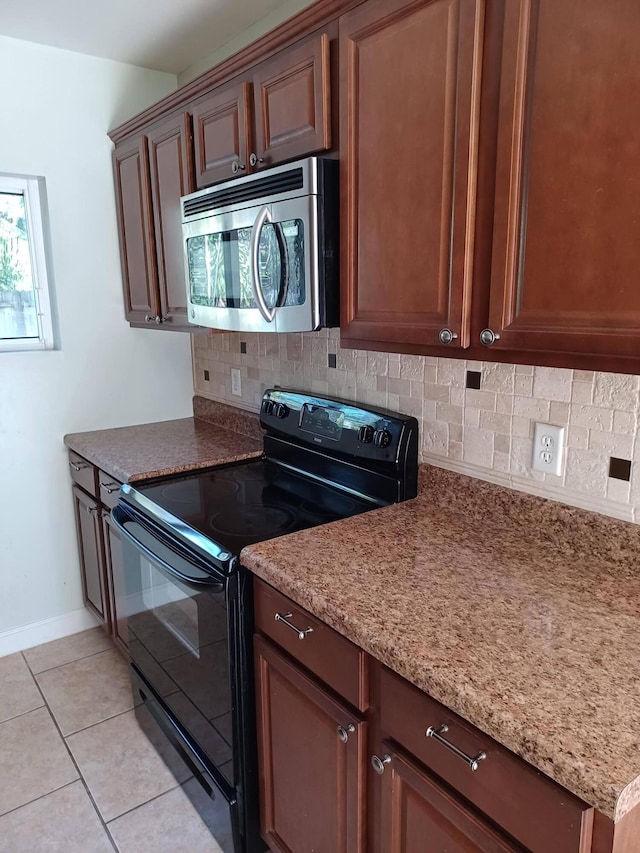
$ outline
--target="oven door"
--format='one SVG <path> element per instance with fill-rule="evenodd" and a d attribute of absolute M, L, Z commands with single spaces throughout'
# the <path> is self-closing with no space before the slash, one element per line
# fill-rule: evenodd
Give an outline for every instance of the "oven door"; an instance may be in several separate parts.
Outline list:
<path fill-rule="evenodd" d="M 216 826 L 212 831 L 224 851 L 238 849 L 233 839 L 239 837 L 232 737 L 234 709 L 229 648 L 228 579 L 202 558 L 192 553 L 126 504 L 120 503 L 113 511 L 113 520 L 122 533 L 126 597 L 126 611 L 136 710 L 139 721 L 152 740 L 156 740 L 149 728 L 149 715 L 169 739 L 188 765 L 207 795 L 207 811 L 216 804 Z M 210 816 L 200 803 L 194 803 L 208 824 Z M 221 795 L 226 805 L 221 814 L 217 805 Z"/>
<path fill-rule="evenodd" d="M 217 214 L 185 223 L 183 228 L 189 321 L 193 323 L 213 328 L 249 332 L 272 331 L 283 332 L 310 331 L 320 326 L 318 249 L 317 240 L 317 196 L 304 196 L 299 198 Z"/>

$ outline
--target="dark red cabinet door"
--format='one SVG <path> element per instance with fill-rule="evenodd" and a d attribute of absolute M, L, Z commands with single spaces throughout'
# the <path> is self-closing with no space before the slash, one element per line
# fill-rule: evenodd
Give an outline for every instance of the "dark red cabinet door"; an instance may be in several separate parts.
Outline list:
<path fill-rule="evenodd" d="M 493 348 L 640 356 L 640 292 L 637 279 L 640 220 L 637 214 L 640 192 L 640 115 L 635 107 L 640 84 L 637 35 L 640 30 L 640 4 L 635 0 L 618 0 L 613 4 L 600 0 L 510 0 L 505 5 L 501 79 L 496 194 L 489 326 L 500 336 Z"/>
<path fill-rule="evenodd" d="M 221 87 L 195 104 L 192 111 L 194 128 L 195 176 L 197 188 L 202 188 L 214 183 L 245 174 L 249 169 L 249 145 L 251 92 L 249 82 L 242 82 L 234 85 Z"/>
<path fill-rule="evenodd" d="M 264 839 L 274 853 L 300 853 L 304 851 L 325 851 L 329 853 L 365 853 L 364 829 L 365 799 L 365 724 L 351 711 L 335 699 L 261 637 L 254 638 L 256 680 L 261 817 L 261 830 Z M 340 738 L 339 727 L 345 729 L 346 743 Z"/>
<path fill-rule="evenodd" d="M 110 633 L 110 615 L 104 558 L 101 525 L 101 508 L 97 501 L 86 494 L 76 486 L 72 486 L 73 495 L 84 601 L 104 625 L 106 630 Z"/>
<path fill-rule="evenodd" d="M 190 113 L 183 112 L 175 115 L 148 133 L 150 175 L 157 261 L 160 313 L 164 328 L 179 326 L 188 327 L 184 258 L 182 234 L 180 198 L 194 190 L 193 150 Z"/>
<path fill-rule="evenodd" d="M 159 314 L 157 269 L 149 177 L 147 137 L 143 135 L 124 142 L 117 146 L 113 153 L 116 197 L 126 318 L 132 323 L 143 323 Z"/>

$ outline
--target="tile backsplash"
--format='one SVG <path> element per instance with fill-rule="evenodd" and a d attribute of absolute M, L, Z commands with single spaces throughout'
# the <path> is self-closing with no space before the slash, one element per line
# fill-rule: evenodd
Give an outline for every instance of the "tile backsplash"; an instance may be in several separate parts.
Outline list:
<path fill-rule="evenodd" d="M 194 388 L 199 395 L 257 411 L 264 388 L 278 385 L 389 408 L 416 416 L 420 423 L 420 459 L 427 462 L 518 489 L 640 523 L 640 442 L 636 440 L 640 401 L 640 377 L 628 375 L 361 351 L 340 348 L 338 328 L 314 333 L 281 335 L 232 333 L 192 335 Z M 566 426 L 563 474 L 559 477 L 531 470 L 534 423 L 538 421 Z M 231 367 L 241 368 L 242 397 L 231 395 Z"/>

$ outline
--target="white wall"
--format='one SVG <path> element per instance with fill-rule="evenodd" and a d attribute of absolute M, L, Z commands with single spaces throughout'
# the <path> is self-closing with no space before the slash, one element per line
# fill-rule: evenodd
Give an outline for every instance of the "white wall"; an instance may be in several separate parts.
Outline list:
<path fill-rule="evenodd" d="M 286 0 L 281 5 L 227 42 L 209 54 L 196 60 L 178 75 L 178 84 L 181 86 L 197 76 L 215 66 L 244 47 L 312 4 L 316 0 Z"/>
<path fill-rule="evenodd" d="M 47 183 L 56 296 L 61 334 L 61 351 L 0 354 L 0 632 L 68 613 L 82 606 L 68 468 L 62 438 L 66 433 L 191 415 L 190 337 L 185 334 L 130 329 L 124 319 L 111 161 L 111 144 L 106 131 L 175 89 L 176 77 L 0 36 L 0 77 L 2 84 L 0 131 L 0 172 L 44 175 Z"/>

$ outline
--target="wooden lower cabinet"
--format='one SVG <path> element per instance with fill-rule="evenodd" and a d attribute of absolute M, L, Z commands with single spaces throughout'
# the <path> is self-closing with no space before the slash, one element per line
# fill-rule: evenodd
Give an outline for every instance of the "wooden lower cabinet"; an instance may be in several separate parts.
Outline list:
<path fill-rule="evenodd" d="M 106 575 L 109 585 L 109 598 L 111 617 L 111 629 L 114 641 L 123 653 L 128 654 L 128 638 L 126 618 L 124 607 L 125 595 L 124 565 L 122 551 L 122 537 L 112 521 L 110 512 L 105 512 L 102 517 L 102 525 L 106 566 Z"/>
<path fill-rule="evenodd" d="M 261 811 L 261 830 L 264 840 L 275 853 L 365 853 L 366 847 L 364 838 L 366 759 L 366 724 L 361 718 L 290 661 L 265 639 L 256 635 L 254 643 L 255 656 Z"/>
<path fill-rule="evenodd" d="M 379 849 L 388 853 L 513 853 L 524 850 L 497 831 L 470 809 L 455 795 L 417 765 L 397 753 L 390 744 L 382 743 L 379 757 L 385 760 L 381 779 L 382 793 Z"/>
<path fill-rule="evenodd" d="M 99 503 L 76 486 L 72 486 L 83 591 L 84 600 L 109 632 L 110 628 L 110 614 L 108 592 L 103 551 L 102 534 Z"/>

